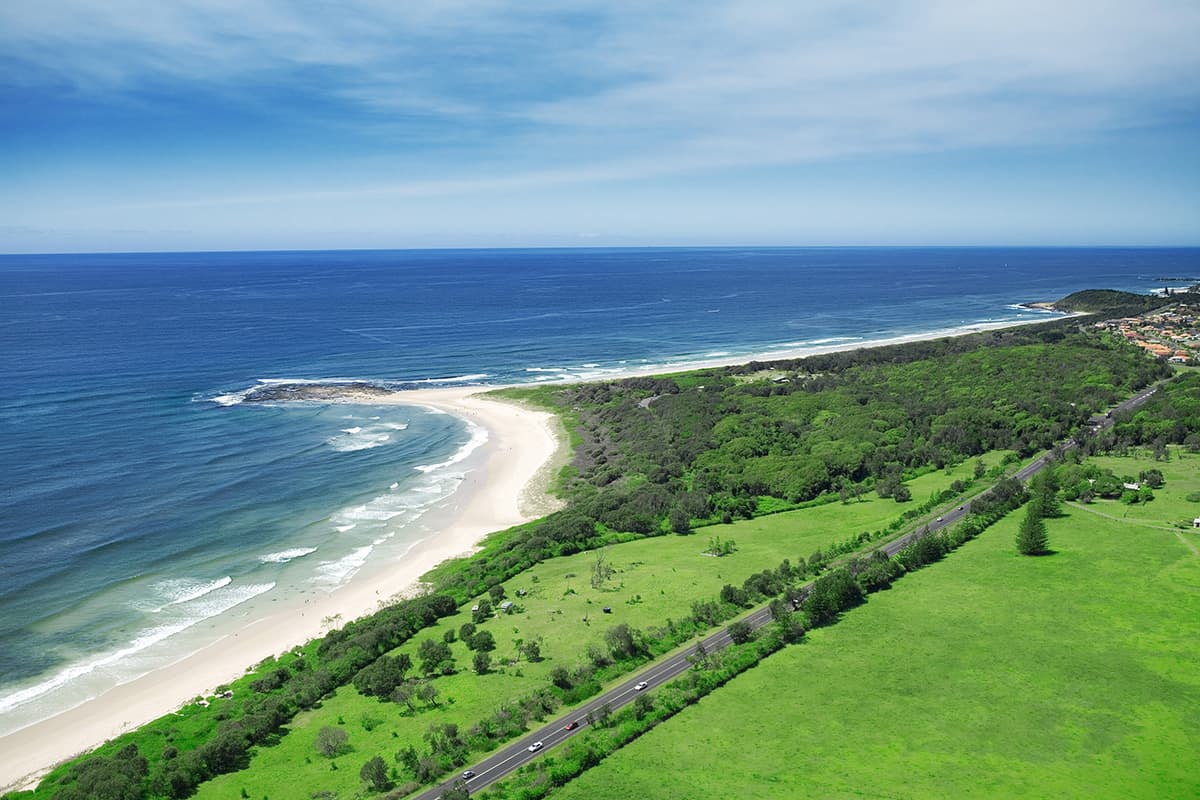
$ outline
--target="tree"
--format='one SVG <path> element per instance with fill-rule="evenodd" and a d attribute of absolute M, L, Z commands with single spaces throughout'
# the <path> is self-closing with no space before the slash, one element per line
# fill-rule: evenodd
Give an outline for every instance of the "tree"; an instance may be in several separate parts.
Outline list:
<path fill-rule="evenodd" d="M 1016 539 L 1017 551 L 1024 555 L 1041 555 L 1047 553 L 1047 535 L 1044 522 L 1039 514 L 1037 506 L 1031 503 L 1020 525 Z"/>
<path fill-rule="evenodd" d="M 403 749 L 397 752 L 395 756 L 395 760 L 411 772 L 415 774 L 418 768 L 419 756 L 414 746 L 410 744 Z"/>
<path fill-rule="evenodd" d="M 454 781 L 453 785 L 442 793 L 441 800 L 468 800 L 469 796 L 469 790 L 465 781 L 460 778 Z"/>
<path fill-rule="evenodd" d="M 691 529 L 689 513 L 680 506 L 676 506 L 671 509 L 669 520 L 672 532 L 682 535 L 690 533 Z"/>
<path fill-rule="evenodd" d="M 736 551 L 736 542 L 731 539 L 722 541 L 719 536 L 715 536 L 709 539 L 708 548 L 703 552 L 716 557 L 720 557 L 731 554 Z"/>
<path fill-rule="evenodd" d="M 638 695 L 634 702 L 634 712 L 637 719 L 640 720 L 653 710 L 654 703 L 653 696 L 644 693 Z"/>
<path fill-rule="evenodd" d="M 610 653 L 615 661 L 633 657 L 641 651 L 641 645 L 638 639 L 638 634 L 626 624 L 622 623 L 609 629 L 604 636 Z"/>
<path fill-rule="evenodd" d="M 495 650 L 496 644 L 493 634 L 485 630 L 476 632 L 467 643 L 469 648 L 478 652 L 489 652 Z"/>
<path fill-rule="evenodd" d="M 437 686 L 430 681 L 421 681 L 415 688 L 415 694 L 420 700 L 430 706 L 436 706 L 439 692 Z"/>
<path fill-rule="evenodd" d="M 480 600 L 478 604 L 472 609 L 472 620 L 475 624 L 479 624 L 492 617 L 493 609 L 490 601 L 486 598 Z"/>
<path fill-rule="evenodd" d="M 564 666 L 555 666 L 551 673 L 551 680 L 554 685 L 565 691 L 570 690 L 574 686 L 569 672 Z"/>
<path fill-rule="evenodd" d="M 367 761 L 360 770 L 360 778 L 378 792 L 386 791 L 390 786 L 386 764 L 380 756 L 376 755 Z"/>
<path fill-rule="evenodd" d="M 522 644 L 519 649 L 520 653 L 531 663 L 535 663 L 541 660 L 540 637 L 539 638 L 530 640 Z"/>
<path fill-rule="evenodd" d="M 892 496 L 897 503 L 909 502 L 911 499 L 911 492 L 908 487 L 903 484 L 899 484 L 895 489 Z"/>
<path fill-rule="evenodd" d="M 475 673 L 479 675 L 483 675 L 489 672 L 491 667 L 491 657 L 489 653 L 485 651 L 477 651 L 473 658 L 473 668 Z"/>
<path fill-rule="evenodd" d="M 409 654 L 403 653 L 395 657 L 383 656 L 357 673 L 352 682 L 361 695 L 385 698 L 390 695 L 394 689 L 404 681 L 406 672 L 412 666 Z"/>
<path fill-rule="evenodd" d="M 415 711 L 415 705 L 413 701 L 415 697 L 415 683 L 410 681 L 396 687 L 390 695 L 390 701 L 397 703 L 403 703 L 408 707 L 410 711 Z"/>
<path fill-rule="evenodd" d="M 469 641 L 476 631 L 477 628 L 475 623 L 471 622 L 466 622 L 461 625 L 459 629 L 459 638 L 465 642 Z"/>
<path fill-rule="evenodd" d="M 1045 518 L 1061 516 L 1061 506 L 1058 500 L 1057 493 L 1058 486 L 1052 470 L 1045 470 L 1032 478 L 1030 485 L 1030 493 L 1032 497 L 1031 505 L 1036 506 L 1038 516 Z"/>
<path fill-rule="evenodd" d="M 447 668 L 453 673 L 453 657 L 451 648 L 447 643 L 430 638 L 422 641 L 418 648 L 418 655 L 422 662 L 421 669 L 427 675 L 432 675 L 438 672 L 447 672 Z"/>
<path fill-rule="evenodd" d="M 498 584 L 493 586 L 489 589 L 489 594 L 492 603 L 497 605 L 505 599 L 506 593 L 503 585 Z"/>
<path fill-rule="evenodd" d="M 1164 484 L 1164 476 L 1160 469 L 1149 469 L 1139 473 L 1139 478 L 1141 482 L 1152 489 L 1160 489 Z"/>
<path fill-rule="evenodd" d="M 332 758 L 344 751 L 348 742 L 348 734 L 341 728 L 326 725 L 319 730 L 316 738 L 315 745 L 317 752 L 326 757 Z"/>
<path fill-rule="evenodd" d="M 738 645 L 747 643 L 753 636 L 753 629 L 751 625 L 744 620 L 740 620 L 728 626 L 727 631 L 733 643 Z"/>
<path fill-rule="evenodd" d="M 602 550 L 598 550 L 595 561 L 593 564 L 591 576 L 591 585 L 593 589 L 598 589 L 613 575 L 615 571 L 612 566 L 605 562 L 606 553 L 606 549 Z"/>

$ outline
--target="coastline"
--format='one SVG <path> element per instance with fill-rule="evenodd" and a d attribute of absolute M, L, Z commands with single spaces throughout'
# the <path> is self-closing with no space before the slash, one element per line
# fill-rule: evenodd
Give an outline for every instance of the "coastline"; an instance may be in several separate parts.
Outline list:
<path fill-rule="evenodd" d="M 371 613 L 390 599 L 419 589 L 419 578 L 443 561 L 471 553 L 486 535 L 549 513 L 555 505 L 544 489 L 567 450 L 556 419 L 548 413 L 480 395 L 501 386 L 472 386 L 397 391 L 383 397 L 375 393 L 358 397 L 352 389 L 342 393 L 331 402 L 366 402 L 428 407 L 463 418 L 488 430 L 488 441 L 463 463 L 467 477 L 453 496 L 421 523 L 438 531 L 419 542 L 399 564 L 372 565 L 346 585 L 326 595 L 314 595 L 242 625 L 210 645 L 156 671 L 116 687 L 76 707 L 0 738 L 0 789 L 32 788 L 51 767 L 184 705 L 193 698 L 243 674 L 251 666 L 319 636 L 349 620 Z M 1044 320 L 982 323 L 870 340 L 849 340 L 744 354 L 672 361 L 610 371 L 590 379 L 599 380 L 796 358 L 954 336 L 1061 319 L 1071 314 Z M 573 383 L 588 379 L 565 373 L 552 383 Z"/>
<path fill-rule="evenodd" d="M 464 462 L 465 481 L 424 523 L 437 529 L 412 548 L 399 564 L 372 565 L 343 586 L 327 594 L 312 593 L 264 616 L 242 624 L 213 643 L 164 667 L 118 686 L 82 704 L 0 738 L 0 791 L 32 788 L 55 765 L 94 748 L 112 738 L 166 714 L 242 674 L 253 665 L 320 636 L 350 620 L 372 613 L 392 598 L 417 591 L 421 576 L 443 561 L 471 553 L 486 535 L 543 515 L 554 509 L 546 490 L 549 469 L 566 449 L 554 415 L 511 403 L 476 396 L 487 389 L 473 386 L 398 392 L 387 398 L 371 397 L 369 402 L 428 407 L 463 418 L 488 430 L 488 440 Z M 355 403 L 354 396 L 344 396 L 338 402 Z"/>

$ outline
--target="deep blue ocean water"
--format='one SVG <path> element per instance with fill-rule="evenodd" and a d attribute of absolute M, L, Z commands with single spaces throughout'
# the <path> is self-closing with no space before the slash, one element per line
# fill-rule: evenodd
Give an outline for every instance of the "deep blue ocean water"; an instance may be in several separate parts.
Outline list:
<path fill-rule="evenodd" d="M 471 447 L 475 433 L 455 418 L 416 408 L 301 404 L 254 406 L 221 403 L 265 379 L 368 379 L 394 384 L 505 383 L 592 376 L 653 364 L 674 369 L 705 357 L 882 338 L 988 322 L 1045 318 L 1016 303 L 1053 299 L 1084 287 L 1142 290 L 1200 279 L 1200 249 L 729 248 L 701 249 L 397 251 L 0 256 L 0 466 L 0 734 L 155 665 L 150 654 L 275 592 L 336 588 L 371 558 L 402 558 L 413 521 L 457 486 L 455 464 L 427 471 Z"/>

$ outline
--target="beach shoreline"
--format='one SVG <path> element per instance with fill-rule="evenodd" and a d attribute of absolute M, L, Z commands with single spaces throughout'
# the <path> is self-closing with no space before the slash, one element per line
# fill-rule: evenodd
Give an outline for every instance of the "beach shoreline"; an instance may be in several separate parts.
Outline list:
<path fill-rule="evenodd" d="M 558 463 L 566 444 L 554 415 L 516 404 L 480 397 L 481 386 L 403 391 L 386 398 L 372 396 L 367 402 L 426 407 L 456 416 L 486 429 L 489 439 L 463 462 L 464 483 L 422 522 L 436 530 L 407 552 L 400 563 L 370 565 L 343 586 L 327 594 L 313 591 L 264 616 L 244 622 L 217 640 L 167 666 L 117 686 L 73 708 L 0 737 L 0 791 L 32 788 L 53 766 L 96 747 L 114 737 L 160 717 L 244 674 L 248 668 L 321 636 L 351 620 L 370 614 L 390 600 L 420 591 L 420 577 L 444 561 L 472 553 L 486 535 L 549 513 L 555 505 L 547 492 L 550 473 L 546 465 Z M 354 403 L 356 398 L 347 395 L 336 402 Z"/>
<path fill-rule="evenodd" d="M 422 525 L 437 529 L 407 552 L 401 564 L 372 564 L 345 585 L 328 594 L 314 594 L 239 626 L 214 642 L 164 667 L 118 686 L 78 706 L 0 738 L 0 791 L 33 787 L 55 765 L 94 748 L 116 736 L 169 713 L 241 675 L 252 666 L 320 636 L 350 620 L 372 613 L 390 600 L 419 591 L 421 577 L 443 561 L 472 553 L 488 534 L 543 516 L 556 506 L 546 489 L 568 453 L 558 420 L 552 414 L 484 395 L 502 386 L 463 385 L 454 387 L 399 390 L 383 396 L 374 391 L 357 395 L 352 387 L 325 402 L 416 405 L 455 415 L 488 431 L 488 440 L 463 463 L 464 482 Z M 849 340 L 797 347 L 783 347 L 752 354 L 735 354 L 633 366 L 594 377 L 603 380 L 788 359 L 950 337 L 1066 318 L 1063 314 L 1052 319 L 987 322 L 871 340 Z M 582 382 L 580 375 L 565 374 L 554 380 L 520 385 Z"/>

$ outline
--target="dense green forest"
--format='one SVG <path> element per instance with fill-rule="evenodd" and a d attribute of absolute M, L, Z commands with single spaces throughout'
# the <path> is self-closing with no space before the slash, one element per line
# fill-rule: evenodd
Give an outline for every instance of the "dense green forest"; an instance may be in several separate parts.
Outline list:
<path fill-rule="evenodd" d="M 988 451 L 1009 450 L 1026 455 L 1048 447 L 1080 428 L 1092 414 L 1171 372 L 1168 366 L 1113 338 L 1080 330 L 1068 322 L 786 361 L 582 385 L 511 390 L 509 394 L 555 408 L 571 421 L 579 446 L 559 485 L 567 507 L 543 519 L 492 536 L 476 556 L 448 563 L 427 576 L 434 591 L 349 625 L 243 679 L 246 685 L 202 715 L 166 718 L 54 773 L 37 797 L 187 797 L 201 780 L 245 766 L 251 747 L 271 742 L 294 715 L 351 681 L 368 683 L 376 660 L 461 605 L 540 561 L 635 537 L 690 532 L 695 526 L 819 502 L 846 501 L 865 491 L 907 502 L 905 481 L 921 471 L 961 462 Z M 1147 408 L 1117 422 L 1110 440 L 1092 442 L 1094 448 L 1146 442 L 1187 442 L 1200 428 L 1200 378 L 1190 374 L 1157 394 Z"/>
<path fill-rule="evenodd" d="M 573 411 L 582 441 L 564 486 L 571 507 L 548 518 L 529 535 L 542 552 L 573 550 L 606 531 L 652 534 L 671 529 L 683 533 L 694 523 L 755 514 L 765 497 L 796 505 L 832 494 L 843 497 L 867 491 L 906 500 L 902 480 L 910 471 L 956 463 L 991 450 L 1010 449 L 1024 456 L 1052 446 L 1108 405 L 1170 373 L 1168 367 L 1110 339 L 1066 327 L 1028 328 L 767 364 L 754 364 L 658 378 L 642 378 L 561 388 L 540 398 Z"/>

